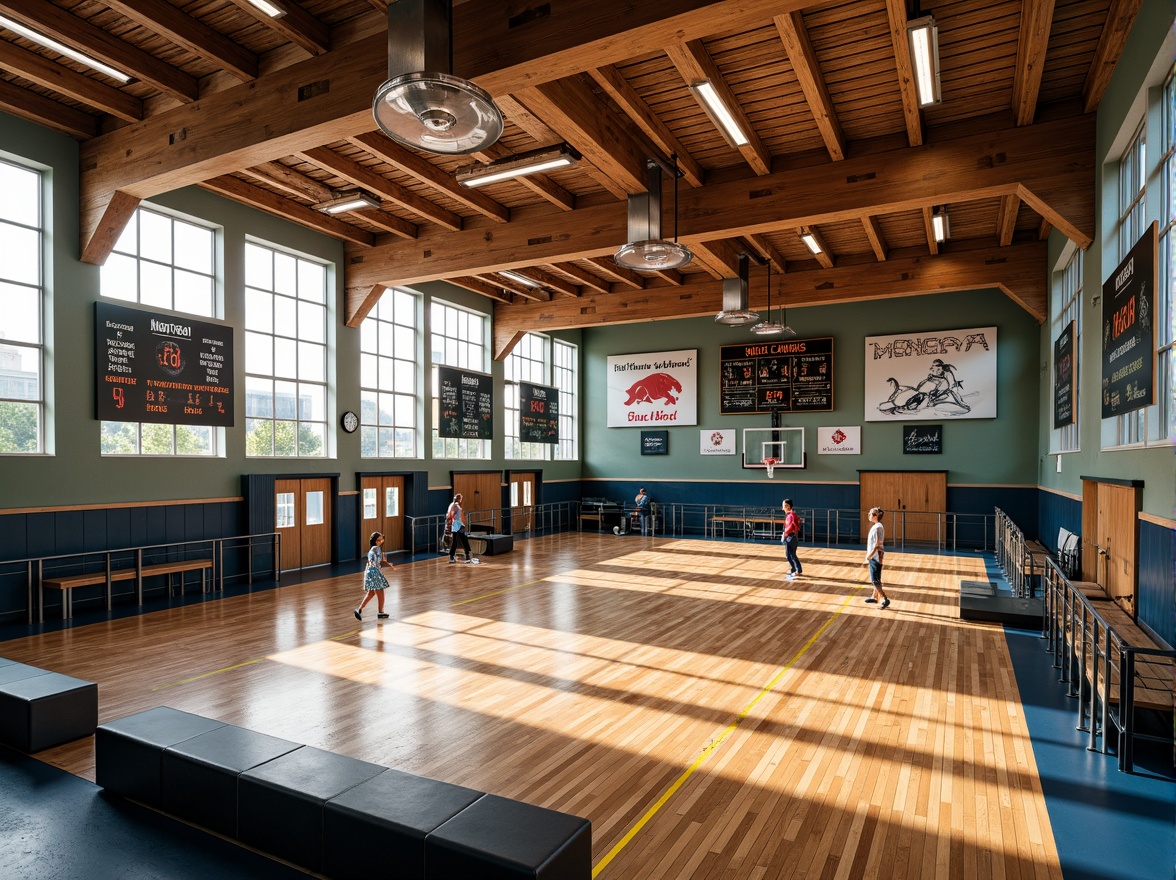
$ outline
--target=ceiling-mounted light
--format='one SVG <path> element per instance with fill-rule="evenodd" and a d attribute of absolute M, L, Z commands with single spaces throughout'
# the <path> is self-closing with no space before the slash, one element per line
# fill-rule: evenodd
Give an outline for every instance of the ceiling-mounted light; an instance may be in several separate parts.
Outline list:
<path fill-rule="evenodd" d="M 519 273 L 509 270 L 499 270 L 498 274 L 521 285 L 530 288 L 540 288 L 542 285 L 538 282 Z"/>
<path fill-rule="evenodd" d="M 456 170 L 455 178 L 463 186 L 474 188 L 517 177 L 573 166 L 581 159 L 580 154 L 567 144 L 561 144 L 554 147 L 543 148 L 498 160 L 485 164 L 464 166 Z"/>
<path fill-rule="evenodd" d="M 718 128 L 730 145 L 737 148 L 748 144 L 749 140 L 731 111 L 722 100 L 714 86 L 708 79 L 692 84 L 689 87 L 707 114 Z"/>
<path fill-rule="evenodd" d="M 795 335 L 795 331 L 788 327 L 772 320 L 771 291 L 771 263 L 770 258 L 767 262 L 767 320 L 756 324 L 750 328 L 752 332 L 760 336 L 787 335 Z"/>
<path fill-rule="evenodd" d="M 671 171 L 674 177 L 674 239 L 670 241 L 662 239 L 662 164 L 655 160 L 647 160 L 647 192 L 628 196 L 628 242 L 614 253 L 613 260 L 619 265 L 636 271 L 653 272 L 676 269 L 689 263 L 693 257 L 691 251 L 677 240 L 678 202 L 678 168 L 675 154 Z"/>
<path fill-rule="evenodd" d="M 353 211 L 365 208 L 377 208 L 381 206 L 379 200 L 361 191 L 348 191 L 335 194 L 332 198 L 314 205 L 315 209 L 331 215 Z"/>
<path fill-rule="evenodd" d="M 4 16 L 0 16 L 0 26 L 17 34 L 37 44 L 67 57 L 81 64 L 99 72 L 124 84 L 129 83 L 132 77 L 90 56 L 52 38 Z"/>
<path fill-rule="evenodd" d="M 822 253 L 822 248 L 816 236 L 810 232 L 801 232 L 800 237 L 804 243 L 813 255 L 818 255 Z"/>
<path fill-rule="evenodd" d="M 745 253 L 740 253 L 738 260 L 738 278 L 723 278 L 723 309 L 715 317 L 715 322 L 731 326 L 741 326 L 757 321 L 760 315 L 748 308 L 748 290 L 749 256 Z"/>
<path fill-rule="evenodd" d="M 478 86 L 451 73 L 451 31 L 452 5 L 450 0 L 399 0 L 388 5 L 388 80 L 379 87 L 373 102 L 373 116 L 381 131 L 399 143 L 429 152 L 450 155 L 467 154 L 488 148 L 498 140 L 504 125 L 503 117 L 490 95 Z"/>
<path fill-rule="evenodd" d="M 947 240 L 950 236 L 950 224 L 947 210 L 945 206 L 941 206 L 934 209 L 931 220 L 933 233 L 936 242 L 941 243 Z"/>
<path fill-rule="evenodd" d="M 250 4 L 272 18 L 278 18 L 285 15 L 287 11 L 266 0 L 247 0 Z"/>
<path fill-rule="evenodd" d="M 907 22 L 907 34 L 916 85 L 918 104 L 922 107 L 940 103 L 942 99 L 940 83 L 937 31 L 937 26 L 932 16 L 929 15 Z"/>

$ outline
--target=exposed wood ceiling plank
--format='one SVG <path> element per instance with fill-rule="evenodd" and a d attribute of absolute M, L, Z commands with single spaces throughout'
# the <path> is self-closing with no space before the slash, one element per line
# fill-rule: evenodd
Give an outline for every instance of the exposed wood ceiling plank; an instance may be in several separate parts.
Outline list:
<path fill-rule="evenodd" d="M 621 284 L 630 288 L 639 290 L 644 289 L 647 279 L 641 274 L 618 265 L 609 257 L 591 257 L 586 260 L 606 276 L 614 279 Z"/>
<path fill-rule="evenodd" d="M 7 81 L 0 81 L 0 109 L 76 138 L 82 139 L 91 138 L 97 134 L 99 126 L 98 118 L 77 109 L 63 105 L 54 100 L 19 87 Z"/>
<path fill-rule="evenodd" d="M 201 182 L 200 186 L 208 190 L 274 215 L 302 225 L 332 237 L 369 247 L 374 243 L 374 236 L 345 222 L 284 198 L 274 193 L 230 176 L 224 176 Z"/>
<path fill-rule="evenodd" d="M 1088 113 L 1096 109 L 1102 100 L 1127 41 L 1131 29 L 1143 0 L 1111 0 L 1107 20 L 1103 27 L 1098 45 L 1082 91 L 1084 110 Z"/>
<path fill-rule="evenodd" d="M 317 147 L 309 150 L 300 151 L 297 155 L 333 174 L 396 203 L 408 210 L 451 231 L 459 231 L 462 227 L 462 217 L 426 199 L 414 192 L 380 175 L 373 170 L 351 159 L 342 156 L 327 147 Z"/>
<path fill-rule="evenodd" d="M 861 219 L 866 236 L 876 257 L 880 261 L 886 261 L 888 253 L 888 246 L 880 224 L 877 218 L 871 215 L 864 215 Z"/>
<path fill-rule="evenodd" d="M 52 91 L 71 98 L 95 109 L 132 122 L 141 119 L 143 115 L 143 103 L 140 99 L 111 87 L 96 79 L 85 76 L 69 68 L 6 41 L 0 41 L 0 67 Z"/>
<path fill-rule="evenodd" d="M 349 212 L 361 217 L 370 223 L 400 238 L 414 241 L 418 235 L 418 226 L 381 208 L 366 208 Z"/>
<path fill-rule="evenodd" d="M 924 206 L 921 210 L 928 250 L 929 254 L 936 255 L 939 253 L 939 243 L 936 239 L 934 232 L 933 219 L 933 209 L 929 206 Z"/>
<path fill-rule="evenodd" d="M 285 14 L 277 18 L 271 17 L 246 0 L 229 0 L 235 5 L 251 15 L 259 22 L 304 49 L 312 55 L 320 55 L 329 51 L 331 42 L 329 29 L 324 23 L 308 13 L 293 0 L 269 0 L 277 7 L 282 9 Z"/>
<path fill-rule="evenodd" d="M 846 150 L 845 139 L 814 50 L 800 12 L 793 12 L 773 18 L 775 25 L 787 52 L 809 107 L 831 158 L 836 162 L 844 159 Z"/>
<path fill-rule="evenodd" d="M 1001 290 L 1041 323 L 1045 320 L 1047 289 L 1047 244 L 1033 241 L 1004 248 L 959 248 L 931 260 L 925 254 L 894 256 L 884 264 L 873 262 L 791 274 L 780 278 L 780 288 L 790 308 L 888 299 L 951 291 L 995 288 Z M 585 296 L 577 300 L 558 299 L 549 303 L 500 305 L 494 306 L 493 330 L 496 349 L 517 332 L 547 332 L 622 323 L 643 322 L 714 315 L 722 308 L 722 286 L 711 281 L 675 288 L 660 296 L 649 296 L 650 291 Z M 766 309 L 767 285 L 763 272 L 750 278 L 750 309 Z"/>
<path fill-rule="evenodd" d="M 333 195 L 332 190 L 326 185 L 278 162 L 268 162 L 257 166 L 243 169 L 243 173 L 253 177 L 293 195 L 303 197 L 314 203 L 327 202 Z"/>
<path fill-rule="evenodd" d="M 197 56 L 212 62 L 242 80 L 251 81 L 258 77 L 258 57 L 217 31 L 162 0 L 104 0 L 106 5 L 133 21 L 166 38 Z"/>
<path fill-rule="evenodd" d="M 690 243 L 848 221 L 859 222 L 863 214 L 884 215 L 936 205 L 1016 194 L 1083 248 L 1090 245 L 1093 223 L 1094 119 L 1089 115 L 973 135 L 920 148 L 906 148 L 819 166 L 778 172 L 770 177 L 738 180 L 685 191 L 681 200 L 681 238 Z M 348 268 L 357 288 L 380 282 L 409 283 L 527 265 L 607 257 L 626 238 L 626 207 L 608 203 L 544 218 L 542 239 L 535 239 L 532 226 L 507 225 L 488 243 L 480 230 L 445 236 L 429 234 L 425 247 L 380 246 L 354 260 Z"/>
<path fill-rule="evenodd" d="M 924 144 L 922 119 L 915 87 L 914 76 L 906 30 L 907 15 L 906 8 L 906 0 L 886 0 L 887 12 L 898 82 L 909 144 L 914 147 Z"/>
<path fill-rule="evenodd" d="M 551 298 L 537 288 L 533 288 L 505 277 L 498 273 L 487 278 L 481 279 L 502 289 L 518 297 L 535 302 L 546 302 Z"/>
<path fill-rule="evenodd" d="M 0 12 L 28 27 L 52 36 L 66 44 L 101 60 L 126 74 L 143 80 L 181 101 L 190 102 L 199 98 L 199 85 L 195 78 L 143 51 L 113 36 L 101 29 L 45 0 L 0 0 Z"/>
<path fill-rule="evenodd" d="M 581 290 L 579 286 L 566 280 L 563 276 L 535 267 L 531 267 L 526 270 L 525 275 L 533 279 L 552 291 L 565 296 L 576 297 L 581 296 Z"/>
<path fill-rule="evenodd" d="M 817 228 L 813 226 L 803 226 L 796 230 L 797 236 L 802 236 L 807 235 L 811 236 L 819 247 L 819 252 L 811 256 L 824 268 L 828 269 L 834 267 L 834 256 L 831 252 L 827 243 Z"/>
<path fill-rule="evenodd" d="M 739 271 L 739 248 L 725 238 L 716 240 L 687 242 L 698 265 L 706 269 L 717 277 L 722 278 L 731 278 L 738 277 Z"/>
<path fill-rule="evenodd" d="M 551 266 L 557 271 L 565 275 L 581 285 L 597 292 L 608 293 L 611 289 L 609 282 L 572 263 L 556 263 Z"/>
<path fill-rule="evenodd" d="M 748 139 L 748 143 L 737 148 L 752 169 L 761 176 L 771 172 L 771 156 L 743 110 L 738 100 L 700 39 L 682 43 L 668 46 L 665 51 L 688 87 L 703 80 L 708 80 Z"/>
<path fill-rule="evenodd" d="M 607 66 L 588 71 L 593 79 L 625 112 L 632 123 L 639 127 L 652 142 L 667 156 L 676 156 L 679 168 L 684 179 L 693 187 L 701 186 L 705 177 L 705 171 L 683 146 L 677 138 L 637 93 L 614 65 Z"/>
<path fill-rule="evenodd" d="M 783 254 L 763 235 L 748 235 L 748 242 L 759 254 L 762 258 L 768 260 L 778 272 L 783 273 L 787 271 L 787 261 Z"/>
<path fill-rule="evenodd" d="M 453 177 L 430 163 L 420 155 L 397 144 L 383 134 L 376 132 L 369 132 L 349 138 L 350 142 L 367 151 L 376 158 L 404 172 L 442 192 L 457 201 L 497 222 L 504 223 L 510 221 L 510 209 L 488 197 L 485 193 L 462 186 Z"/>
<path fill-rule="evenodd" d="M 481 294 L 494 301 L 508 303 L 512 301 L 510 296 L 504 292 L 501 287 L 488 283 L 482 279 L 471 277 L 455 277 L 446 280 L 453 284 L 475 293 Z"/>
<path fill-rule="evenodd" d="M 1031 124 L 1035 115 L 1043 75 L 1055 4 L 1055 0 L 1023 0 L 1013 84 L 1012 109 L 1017 125 Z"/>

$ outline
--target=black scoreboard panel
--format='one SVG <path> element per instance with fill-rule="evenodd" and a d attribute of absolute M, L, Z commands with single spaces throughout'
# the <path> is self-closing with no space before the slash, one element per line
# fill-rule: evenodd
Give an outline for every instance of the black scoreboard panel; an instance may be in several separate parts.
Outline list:
<path fill-rule="evenodd" d="M 808 339 L 768 340 L 720 346 L 720 414 L 784 412 L 820 412 L 834 410 L 833 385 L 834 366 L 832 337 Z"/>
<path fill-rule="evenodd" d="M 518 386 L 519 392 L 519 442 L 530 442 L 554 444 L 559 443 L 559 389 L 520 381 Z"/>
<path fill-rule="evenodd" d="M 97 420 L 230 427 L 234 426 L 233 372 L 233 327 L 173 314 L 97 302 L 95 306 L 96 412 Z"/>
<path fill-rule="evenodd" d="M 438 435 L 442 438 L 491 439 L 493 435 L 493 393 L 492 376 L 450 367 L 438 366 L 439 412 Z"/>

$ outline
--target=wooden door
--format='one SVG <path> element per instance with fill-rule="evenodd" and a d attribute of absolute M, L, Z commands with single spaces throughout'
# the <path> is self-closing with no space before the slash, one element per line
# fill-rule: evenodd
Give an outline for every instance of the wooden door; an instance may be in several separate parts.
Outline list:
<path fill-rule="evenodd" d="M 500 472 L 483 472 L 455 473 L 453 475 L 454 494 L 463 494 L 463 507 L 466 513 L 466 521 L 473 527 L 492 528 L 497 531 L 502 528 L 501 504 L 502 496 L 502 477 Z"/>
<path fill-rule="evenodd" d="M 275 529 L 281 536 L 281 570 L 290 570 L 331 563 L 332 506 L 331 480 L 327 478 L 275 480 Z"/>
<path fill-rule="evenodd" d="M 1108 595 L 1130 614 L 1135 615 L 1138 552 L 1138 524 L 1139 490 L 1134 486 L 1098 482 L 1097 489 L 1095 534 L 1096 574 Z"/>
<path fill-rule="evenodd" d="M 946 507 L 946 472 L 878 472 L 862 471 L 859 475 L 863 541 L 869 530 L 868 510 L 872 507 L 880 507 L 886 512 L 883 521 L 889 547 L 895 547 L 904 544 L 938 543 L 943 513 Z"/>
<path fill-rule="evenodd" d="M 404 495 L 405 481 L 404 476 L 376 475 L 361 477 L 361 526 L 359 530 L 360 556 L 368 552 L 370 535 L 377 530 L 385 536 L 384 548 L 387 553 L 404 549 Z"/>
<path fill-rule="evenodd" d="M 532 516 L 535 503 L 535 496 L 537 480 L 537 474 L 533 472 L 513 472 L 510 477 L 510 499 L 512 532 L 517 533 L 531 532 L 532 524 Z"/>

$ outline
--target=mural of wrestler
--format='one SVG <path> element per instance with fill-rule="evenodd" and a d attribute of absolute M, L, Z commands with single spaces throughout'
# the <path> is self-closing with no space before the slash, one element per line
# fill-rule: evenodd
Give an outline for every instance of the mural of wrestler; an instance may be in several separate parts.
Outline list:
<path fill-rule="evenodd" d="M 879 404 L 879 408 L 883 413 L 898 414 L 936 407 L 944 404 L 958 407 L 961 414 L 969 412 L 971 408 L 964 400 L 957 389 L 962 388 L 962 382 L 957 378 L 954 365 L 944 363 L 941 359 L 937 358 L 932 361 L 928 376 L 914 386 L 901 385 L 894 377 L 887 380 L 891 387 L 891 393 L 887 400 Z"/>

